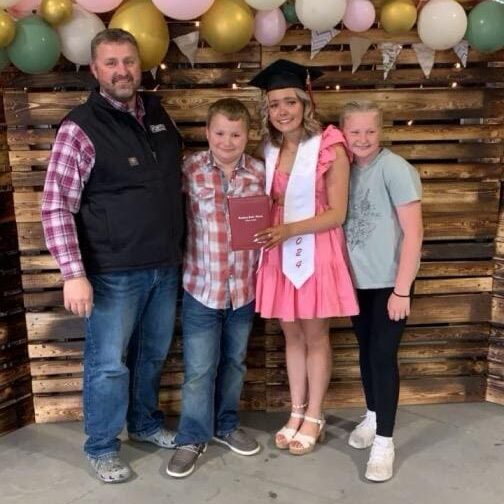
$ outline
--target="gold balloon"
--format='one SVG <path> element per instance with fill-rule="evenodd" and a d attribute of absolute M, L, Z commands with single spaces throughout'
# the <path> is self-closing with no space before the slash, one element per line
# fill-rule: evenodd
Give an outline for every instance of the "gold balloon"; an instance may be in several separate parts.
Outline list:
<path fill-rule="evenodd" d="M 50 24 L 56 26 L 70 19 L 72 15 L 73 9 L 72 0 L 42 0 L 39 11 L 40 15 L 44 19 Z"/>
<path fill-rule="evenodd" d="M 214 50 L 223 53 L 229 53 L 238 52 L 248 44 L 252 36 L 254 27 L 254 18 L 251 10 L 244 0 L 215 0 L 211 8 L 201 17 L 200 28 L 201 35 Z"/>
<path fill-rule="evenodd" d="M 409 32 L 413 27 L 417 18 L 417 10 L 415 5 L 412 0 L 389 0 L 383 5 L 381 10 L 380 21 L 385 31 L 391 34 L 399 34 Z"/>
<path fill-rule="evenodd" d="M 14 20 L 4 11 L 0 9 L 0 48 L 6 47 L 11 43 L 14 38 L 16 29 Z"/>
<path fill-rule="evenodd" d="M 155 68 L 163 61 L 169 46 L 169 33 L 165 18 L 161 12 L 154 6 L 150 0 L 128 0 L 121 4 L 114 14 L 109 24 L 109 28 L 121 28 L 132 34 L 135 38 L 139 46 L 139 51 L 142 64 L 142 70 L 145 71 Z"/>

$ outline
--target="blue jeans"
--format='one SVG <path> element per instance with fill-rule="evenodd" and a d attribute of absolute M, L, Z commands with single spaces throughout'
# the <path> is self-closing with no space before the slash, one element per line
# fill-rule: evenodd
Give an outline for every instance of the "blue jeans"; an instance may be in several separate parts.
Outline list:
<path fill-rule="evenodd" d="M 174 442 L 179 445 L 208 442 L 214 434 L 222 436 L 235 430 L 239 425 L 238 414 L 239 402 L 246 368 L 245 361 L 248 340 L 254 317 L 254 301 L 236 310 L 208 308 L 184 291 L 182 315 L 184 368 L 185 376 L 182 392 L 182 408 L 177 435 Z"/>
<path fill-rule="evenodd" d="M 162 412 L 158 410 L 158 395 L 162 369 L 171 343 L 175 319 L 176 300 L 179 282 L 179 267 L 164 267 L 162 268 L 88 275 L 94 291 L 94 305 L 91 316 L 87 320 L 84 359 L 84 415 L 85 431 L 88 437 L 83 449 L 89 457 L 98 458 L 119 451 L 120 443 L 118 437 L 127 421 L 128 431 L 143 436 L 147 436 L 159 430 L 164 420 Z"/>

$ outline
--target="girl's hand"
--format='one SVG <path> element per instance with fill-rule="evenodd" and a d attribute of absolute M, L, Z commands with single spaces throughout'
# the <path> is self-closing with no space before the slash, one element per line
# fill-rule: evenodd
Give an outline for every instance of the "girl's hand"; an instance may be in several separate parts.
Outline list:
<path fill-rule="evenodd" d="M 273 226 L 266 229 L 260 232 L 255 234 L 255 241 L 261 244 L 265 249 L 265 250 L 269 250 L 274 247 L 280 244 L 284 241 L 291 237 L 291 229 L 289 224 L 280 224 L 282 225 Z"/>
<path fill-rule="evenodd" d="M 410 315 L 410 297 L 399 297 L 392 293 L 389 297 L 387 307 L 390 320 L 398 321 L 403 319 Z"/>

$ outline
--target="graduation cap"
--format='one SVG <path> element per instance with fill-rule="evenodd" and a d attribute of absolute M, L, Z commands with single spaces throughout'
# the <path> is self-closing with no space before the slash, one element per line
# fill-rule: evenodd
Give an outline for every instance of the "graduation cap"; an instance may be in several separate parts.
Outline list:
<path fill-rule="evenodd" d="M 284 59 L 279 59 L 258 73 L 249 83 L 251 85 L 267 91 L 294 87 L 304 90 L 310 89 L 310 82 L 318 78 L 323 75 L 322 71 L 304 66 Z"/>

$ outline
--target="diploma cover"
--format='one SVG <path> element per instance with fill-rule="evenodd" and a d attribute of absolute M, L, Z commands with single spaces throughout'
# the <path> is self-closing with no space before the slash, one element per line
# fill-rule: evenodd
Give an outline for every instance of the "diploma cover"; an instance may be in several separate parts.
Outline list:
<path fill-rule="evenodd" d="M 228 197 L 229 220 L 231 231 L 231 246 L 232 250 L 244 250 L 259 249 L 262 245 L 254 241 L 254 235 L 258 232 L 270 227 L 270 198 L 266 195 L 254 195 L 256 196 L 233 197 Z"/>

